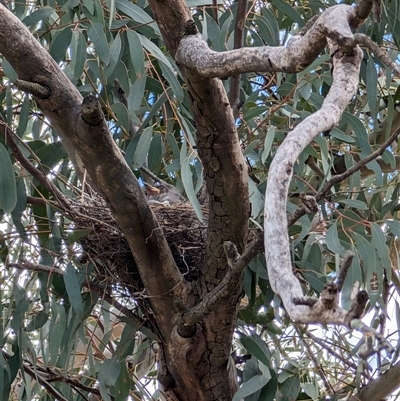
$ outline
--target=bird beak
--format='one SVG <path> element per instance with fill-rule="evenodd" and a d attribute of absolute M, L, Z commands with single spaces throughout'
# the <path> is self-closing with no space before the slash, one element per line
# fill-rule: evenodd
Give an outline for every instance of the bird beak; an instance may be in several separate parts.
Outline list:
<path fill-rule="evenodd" d="M 151 195 L 156 195 L 160 193 L 160 190 L 158 188 L 154 187 L 149 184 L 145 182 L 144 183 L 145 189 L 148 194 Z"/>

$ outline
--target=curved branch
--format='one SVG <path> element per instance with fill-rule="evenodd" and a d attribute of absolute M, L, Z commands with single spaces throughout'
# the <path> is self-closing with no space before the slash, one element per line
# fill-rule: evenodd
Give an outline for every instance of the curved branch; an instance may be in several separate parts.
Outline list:
<path fill-rule="evenodd" d="M 398 74 L 400 74 L 400 66 L 393 62 L 390 58 L 387 53 L 382 50 L 375 42 L 365 34 L 358 33 L 354 35 L 354 41 L 360 45 L 363 45 L 373 52 L 376 57 L 386 66 L 394 71 Z"/>
<path fill-rule="evenodd" d="M 18 74 L 19 79 L 48 87 L 50 92 L 50 97 L 43 99 L 35 97 L 36 102 L 55 130 L 62 138 L 68 153 L 76 167 L 82 171 L 86 169 L 90 178 L 109 203 L 113 215 L 119 227 L 125 236 L 135 259 L 140 275 L 159 325 L 167 339 L 170 334 L 169 326 L 174 319 L 172 297 L 186 291 L 182 276 L 176 266 L 168 245 L 155 217 L 152 212 L 141 189 L 138 181 L 121 155 L 120 151 L 109 133 L 108 127 L 95 98 L 89 98 L 82 105 L 82 96 L 48 53 L 37 41 L 23 24 L 10 12 L 0 4 L 0 52 L 10 63 Z"/>
<path fill-rule="evenodd" d="M 25 81 L 17 79 L 15 82 L 16 87 L 20 90 L 31 94 L 37 97 L 42 99 L 46 99 L 50 97 L 50 90 L 47 86 L 27 81 Z"/>
<path fill-rule="evenodd" d="M 74 146 L 69 135 L 70 131 L 78 117 L 82 96 L 67 77 L 60 70 L 59 66 L 49 54 L 33 36 L 22 22 L 4 6 L 0 5 L 0 52 L 12 66 L 18 75 L 18 79 L 32 84 L 32 87 L 42 86 L 50 96 L 46 98 L 34 97 L 38 105 L 51 122 L 53 127 L 62 140 L 67 152 L 81 179 L 83 178 L 83 172 L 78 163 Z"/>
<path fill-rule="evenodd" d="M 281 297 L 286 310 L 289 315 L 293 320 L 304 323 L 315 322 L 344 324 L 346 312 L 338 309 L 327 310 L 321 315 L 313 313 L 313 309 L 300 305 L 294 305 L 292 298 L 301 298 L 303 295 L 300 283 L 293 273 L 290 256 L 289 241 L 287 230 L 286 205 L 288 190 L 293 171 L 293 165 L 302 151 L 314 137 L 320 133 L 330 129 L 338 123 L 346 107 L 356 92 L 358 85 L 359 70 L 362 58 L 362 51 L 357 47 L 352 55 L 346 55 L 339 51 L 333 56 L 333 81 L 332 86 L 322 105 L 321 109 L 308 117 L 299 124 L 288 135 L 278 150 L 271 164 L 267 184 L 267 188 L 265 196 L 266 201 L 264 211 L 265 245 L 267 265 L 271 287 Z"/>
<path fill-rule="evenodd" d="M 217 52 L 210 50 L 206 42 L 200 34 L 190 34 L 183 37 L 179 45 L 176 55 L 177 62 L 205 77 L 227 77 L 247 72 L 296 72 L 301 71 L 311 64 L 327 45 L 327 37 L 340 38 L 344 43 L 353 40 L 351 28 L 354 24 L 355 15 L 353 7 L 345 5 L 338 5 L 330 8 L 321 14 L 317 20 L 303 36 L 295 36 L 289 41 L 287 46 L 245 48 L 224 52 Z"/>
<path fill-rule="evenodd" d="M 356 21 L 359 22 L 359 25 L 368 17 L 373 7 L 373 0 L 359 0 L 355 8 Z"/>

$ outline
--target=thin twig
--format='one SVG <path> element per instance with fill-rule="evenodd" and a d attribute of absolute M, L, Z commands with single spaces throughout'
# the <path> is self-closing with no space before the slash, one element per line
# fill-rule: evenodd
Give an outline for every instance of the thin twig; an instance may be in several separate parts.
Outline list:
<path fill-rule="evenodd" d="M 319 345 L 334 357 L 341 361 L 344 365 L 344 366 L 347 365 L 352 368 L 352 369 L 357 370 L 357 365 L 349 360 L 344 358 L 339 354 L 333 350 L 333 347 L 331 347 L 325 344 L 325 342 L 321 339 L 313 335 L 312 333 L 306 332 L 306 336 L 310 338 L 312 340 Z"/>
<path fill-rule="evenodd" d="M 379 148 L 353 166 L 343 173 L 333 176 L 325 185 L 316 195 L 315 198 L 317 202 L 325 197 L 333 186 L 343 181 L 359 170 L 367 164 L 379 156 L 383 154 L 385 150 L 390 144 L 396 140 L 400 133 L 400 130 L 393 133 Z M 290 215 L 288 219 L 288 225 L 289 227 L 295 223 L 298 219 L 307 213 L 306 209 L 303 205 Z"/>
<path fill-rule="evenodd" d="M 313 362 L 324 384 L 326 390 L 328 394 L 332 394 L 333 393 L 333 389 L 327 378 L 323 368 L 321 364 L 314 355 L 316 353 L 312 351 L 310 346 L 306 340 L 302 338 L 302 336 L 298 327 L 296 327 L 296 331 L 297 331 L 307 351 L 308 356 Z"/>
<path fill-rule="evenodd" d="M 18 160 L 22 167 L 41 183 L 44 187 L 48 189 L 59 203 L 58 207 L 68 208 L 68 203 L 64 196 L 58 188 L 47 178 L 46 174 L 39 171 L 22 153 L 14 139 L 17 136 L 7 124 L 0 115 L 0 131 L 4 136 L 7 144 L 11 150 L 14 157 Z"/>
<path fill-rule="evenodd" d="M 91 292 L 103 297 L 106 302 L 115 307 L 118 311 L 122 313 L 126 316 L 132 319 L 141 326 L 143 323 L 132 311 L 115 300 L 113 296 L 104 291 L 101 287 L 91 282 L 86 282 L 84 285 L 90 288 Z M 10 268 L 15 268 L 23 270 L 28 270 L 36 272 L 43 272 L 51 274 L 55 274 L 59 276 L 64 276 L 64 272 L 58 268 L 53 267 L 40 264 L 36 264 L 26 261 L 20 263 L 10 263 L 6 266 Z"/>
<path fill-rule="evenodd" d="M 64 396 L 55 389 L 42 377 L 36 373 L 33 369 L 26 365 L 24 365 L 24 371 L 41 385 L 45 388 L 46 391 L 50 394 L 56 399 L 60 401 L 69 401 Z"/>

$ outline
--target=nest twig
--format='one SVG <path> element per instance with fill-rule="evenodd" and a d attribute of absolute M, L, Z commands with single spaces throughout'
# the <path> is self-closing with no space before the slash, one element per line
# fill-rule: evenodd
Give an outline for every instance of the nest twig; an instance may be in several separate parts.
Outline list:
<path fill-rule="evenodd" d="M 69 217 L 74 223 L 74 229 L 78 230 L 90 228 L 90 232 L 80 241 L 83 249 L 82 261 L 94 261 L 96 268 L 96 281 L 106 281 L 120 292 L 131 295 L 136 294 L 144 289 L 132 254 L 128 244 L 123 234 L 118 227 L 106 203 L 100 198 L 92 198 L 85 203 L 73 202 L 68 213 Z M 187 281 L 192 281 L 197 279 L 202 265 L 205 249 L 207 230 L 206 223 L 199 221 L 190 203 L 185 202 L 179 205 L 166 206 L 155 204 L 150 205 L 163 231 L 177 266 Z M 203 215 L 207 218 L 208 211 L 204 208 Z"/>

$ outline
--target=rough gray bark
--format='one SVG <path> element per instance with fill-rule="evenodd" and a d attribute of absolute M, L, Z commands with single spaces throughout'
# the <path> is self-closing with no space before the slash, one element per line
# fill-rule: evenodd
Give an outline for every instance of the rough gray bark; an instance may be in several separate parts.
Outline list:
<path fill-rule="evenodd" d="M 82 106 L 82 97 L 72 83 L 62 72 L 52 58 L 33 37 L 25 26 L 10 12 L 0 5 L 0 52 L 6 57 L 21 79 L 45 86 L 50 89 L 50 96 L 45 99 L 35 98 L 36 102 L 61 138 L 72 160 L 81 160 L 91 179 L 108 202 L 119 227 L 126 237 L 138 266 L 142 269 L 143 281 L 149 295 L 153 295 L 150 302 L 160 319 L 160 332 L 167 340 L 171 333 L 171 325 L 174 320 L 173 296 L 180 296 L 185 300 L 187 290 L 177 269 L 169 248 L 154 216 L 149 207 L 137 180 L 121 155 L 119 150 L 109 134 L 103 115 L 94 118 L 88 115 L 97 107 L 97 100 Z"/>
<path fill-rule="evenodd" d="M 292 174 L 292 167 L 301 152 L 317 134 L 331 129 L 340 121 L 342 114 L 358 88 L 359 72 L 362 54 L 352 33 L 352 29 L 362 22 L 355 8 L 345 5 L 337 5 L 322 13 L 303 36 L 291 38 L 287 46 L 254 48 L 248 48 L 218 53 L 210 50 L 201 35 L 193 32 L 184 36 L 176 52 L 176 60 L 186 68 L 186 73 L 196 73 L 209 77 L 224 77 L 251 71 L 274 71 L 294 72 L 302 70 L 311 63 L 327 44 L 331 46 L 333 57 L 333 84 L 320 110 L 298 124 L 294 130 L 290 132 L 278 150 L 270 167 L 267 183 L 264 226 L 265 230 L 265 249 L 270 282 L 273 289 L 281 298 L 290 317 L 299 322 L 341 323 L 345 322 L 346 311 L 338 308 L 317 311 L 302 305 L 293 305 L 292 298 L 302 297 L 302 290 L 299 282 L 292 272 L 287 228 L 286 203 L 289 185 Z"/>
<path fill-rule="evenodd" d="M 82 97 L 48 54 L 12 14 L 0 5 L 0 51 L 12 65 L 21 79 L 48 87 L 51 95 L 46 99 L 36 98 L 38 105 L 62 138 L 72 160 L 80 159 L 94 183 L 107 200 L 118 224 L 128 241 L 138 266 L 161 337 L 160 381 L 165 384 L 167 396 L 172 400 L 230 400 L 236 390 L 234 366 L 228 362 L 242 285 L 243 261 L 253 251 L 247 245 L 249 207 L 246 170 L 229 101 L 219 78 L 251 71 L 300 71 L 313 62 L 326 45 L 328 37 L 338 47 L 334 57 L 334 83 L 321 109 L 298 125 L 288 136 L 276 156 L 269 175 L 265 212 L 265 246 L 271 285 L 280 296 L 291 318 L 300 322 L 343 323 L 347 312 L 337 308 L 315 316 L 309 307 L 293 304 L 292 297 L 303 296 L 299 283 L 292 273 L 287 232 L 286 207 L 287 188 L 292 172 L 292 166 L 298 155 L 316 134 L 334 126 L 357 88 L 360 51 L 357 47 L 351 29 L 361 24 L 372 8 L 372 2 L 362 1 L 366 8 L 354 8 L 342 5 L 328 9 L 302 37 L 293 38 L 287 47 L 243 49 L 222 53 L 213 53 L 199 35 L 187 35 L 182 39 L 183 29 L 191 15 L 183 0 L 148 0 L 168 49 L 180 64 L 188 89 L 197 126 L 197 142 L 199 155 L 204 165 L 206 183 L 210 197 L 209 230 L 206 256 L 199 285 L 191 288 L 185 283 L 176 267 L 166 242 L 136 180 L 109 134 L 103 117 L 95 100 L 90 98 L 82 105 Z M 227 257 L 224 247 L 227 243 L 235 245 L 238 252 Z M 179 329 L 181 324 L 195 327 L 183 336 Z"/>

